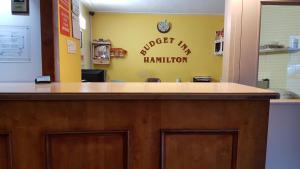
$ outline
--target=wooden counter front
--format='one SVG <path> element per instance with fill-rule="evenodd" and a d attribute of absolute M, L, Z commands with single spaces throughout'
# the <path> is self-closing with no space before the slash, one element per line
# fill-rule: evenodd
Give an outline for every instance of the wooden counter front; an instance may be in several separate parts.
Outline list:
<path fill-rule="evenodd" d="M 104 83 L 100 84 L 58 83 L 39 85 L 24 83 L 17 84 L 3 83 L 0 86 L 0 169 L 7 169 L 197 169 L 201 168 L 210 169 L 263 169 L 265 165 L 266 141 L 270 98 L 274 98 L 278 95 L 273 92 L 230 83 L 213 83 L 209 84 L 189 83 Z"/>

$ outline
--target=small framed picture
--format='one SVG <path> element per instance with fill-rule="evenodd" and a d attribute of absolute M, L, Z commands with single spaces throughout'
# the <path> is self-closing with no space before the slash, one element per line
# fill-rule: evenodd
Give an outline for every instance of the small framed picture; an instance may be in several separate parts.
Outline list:
<path fill-rule="evenodd" d="M 29 14 L 29 0 L 11 0 L 11 9 L 13 14 Z"/>
<path fill-rule="evenodd" d="M 82 46 L 83 41 L 82 43 L 83 40 L 82 31 L 80 31 L 80 48 L 82 48 L 83 44 Z"/>

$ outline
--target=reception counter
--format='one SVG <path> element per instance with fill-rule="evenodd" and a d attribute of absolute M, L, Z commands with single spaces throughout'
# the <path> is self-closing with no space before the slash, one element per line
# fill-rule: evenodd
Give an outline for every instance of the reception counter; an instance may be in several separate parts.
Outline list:
<path fill-rule="evenodd" d="M 270 99 L 279 97 L 277 93 L 271 91 L 230 83 L 56 83 L 48 84 L 16 83 L 0 83 L 0 169 L 7 169 L 162 169 L 264 169 L 265 163 L 269 107 Z"/>

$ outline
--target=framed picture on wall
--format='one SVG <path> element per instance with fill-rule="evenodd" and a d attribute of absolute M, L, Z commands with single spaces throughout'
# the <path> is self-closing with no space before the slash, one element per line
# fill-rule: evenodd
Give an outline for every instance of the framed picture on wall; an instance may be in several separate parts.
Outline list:
<path fill-rule="evenodd" d="M 11 9 L 13 14 L 29 14 L 29 0 L 11 0 Z"/>
<path fill-rule="evenodd" d="M 83 45 L 82 44 L 83 39 L 82 35 L 82 31 L 80 31 L 80 47 L 81 49 Z"/>

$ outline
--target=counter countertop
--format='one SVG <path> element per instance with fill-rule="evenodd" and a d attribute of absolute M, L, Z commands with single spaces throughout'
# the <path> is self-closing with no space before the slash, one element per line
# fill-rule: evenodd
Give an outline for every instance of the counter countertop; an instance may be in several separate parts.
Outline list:
<path fill-rule="evenodd" d="M 277 98 L 278 94 L 272 91 L 231 83 L 57 83 L 45 84 L 23 83 L 0 83 L 0 100 L 55 100 L 62 100 L 99 99 L 183 99 L 187 100 L 208 99 L 263 99 L 270 99 Z"/>
<path fill-rule="evenodd" d="M 273 99 L 272 101 L 271 99 L 271 104 L 274 105 L 282 105 L 295 104 L 300 105 L 300 99 Z"/>

